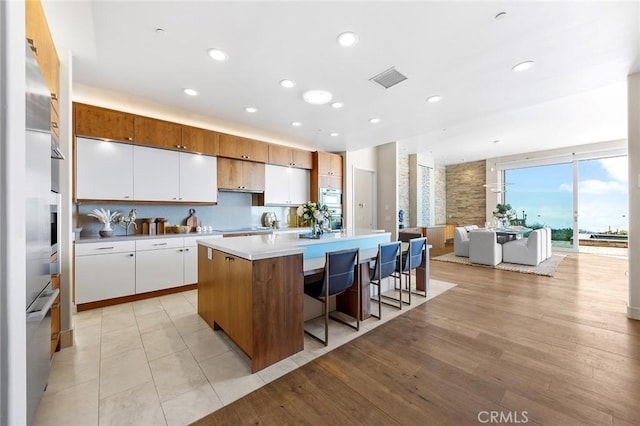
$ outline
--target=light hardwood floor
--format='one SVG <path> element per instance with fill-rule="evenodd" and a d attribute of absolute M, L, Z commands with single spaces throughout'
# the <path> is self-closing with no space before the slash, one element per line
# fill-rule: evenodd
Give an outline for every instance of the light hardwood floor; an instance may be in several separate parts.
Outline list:
<path fill-rule="evenodd" d="M 587 254 L 568 254 L 552 278 L 478 267 L 431 261 L 431 277 L 458 284 L 455 288 L 296 370 L 201 420 L 199 425 L 228 424 L 408 424 L 490 424 L 492 412 L 504 424 L 576 425 L 580 424 L 617 425 L 640 424 L 640 322 L 625 317 L 627 294 L 626 260 Z"/>

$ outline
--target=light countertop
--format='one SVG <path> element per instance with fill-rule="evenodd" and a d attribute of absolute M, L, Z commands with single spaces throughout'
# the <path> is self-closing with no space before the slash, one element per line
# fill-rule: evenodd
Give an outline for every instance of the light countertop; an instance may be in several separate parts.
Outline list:
<path fill-rule="evenodd" d="M 249 260 L 257 260 L 299 254 L 304 254 L 310 257 L 318 257 L 320 252 L 324 252 L 323 246 L 332 247 L 331 250 L 347 246 L 370 248 L 380 242 L 389 241 L 391 233 L 377 230 L 357 230 L 344 233 L 325 233 L 321 239 L 312 239 L 300 238 L 299 233 L 287 233 L 283 232 L 265 235 L 259 235 L 231 238 L 206 238 L 198 239 L 198 244 Z"/>
<path fill-rule="evenodd" d="M 145 239 L 172 238 L 182 238 L 186 237 L 203 238 L 220 238 L 226 235 L 240 234 L 248 232 L 250 231 L 217 231 L 202 233 L 190 232 L 192 233 L 177 233 L 148 235 L 139 234 L 125 235 L 121 235 L 103 238 L 98 236 L 92 237 L 86 237 L 74 240 L 76 244 L 91 243 L 113 241 L 125 241 Z M 283 228 L 273 229 L 273 234 L 293 234 L 309 232 L 310 228 Z M 269 231 L 261 229 L 258 231 Z"/>

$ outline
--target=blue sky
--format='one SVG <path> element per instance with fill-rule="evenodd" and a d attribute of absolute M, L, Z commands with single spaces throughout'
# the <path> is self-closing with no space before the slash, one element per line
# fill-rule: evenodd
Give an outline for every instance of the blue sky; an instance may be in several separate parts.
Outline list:
<path fill-rule="evenodd" d="M 506 177 L 506 201 L 518 212 L 518 218 L 522 217 L 523 209 L 527 215 L 527 224 L 539 223 L 556 228 L 572 228 L 573 197 L 572 170 L 572 163 L 509 170 L 505 171 Z M 595 232 L 599 232 L 609 230 L 628 230 L 627 214 L 628 210 L 628 171 L 627 156 L 595 160 L 578 161 L 579 228 Z"/>

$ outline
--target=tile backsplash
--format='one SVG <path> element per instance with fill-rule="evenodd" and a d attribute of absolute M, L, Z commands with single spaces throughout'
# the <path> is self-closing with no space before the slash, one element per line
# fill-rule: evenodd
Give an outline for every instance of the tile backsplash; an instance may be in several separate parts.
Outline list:
<path fill-rule="evenodd" d="M 217 230 L 244 228 L 255 226 L 261 226 L 261 217 L 264 212 L 274 212 L 280 222 L 280 227 L 296 226 L 295 207 L 258 207 L 252 206 L 252 195 L 246 193 L 218 192 L 218 204 L 214 206 L 192 205 L 153 205 L 129 203 L 125 204 L 76 204 L 76 213 L 74 219 L 75 226 L 83 228 L 79 237 L 84 238 L 97 237 L 102 224 L 92 217 L 86 216 L 94 210 L 102 208 L 120 212 L 123 216 L 128 216 L 131 209 L 137 209 L 137 231 L 132 225 L 129 229 L 129 235 L 142 233 L 142 218 L 167 218 L 170 225 L 185 225 L 191 208 L 195 209 L 196 215 L 200 220 L 203 226 L 210 226 Z M 114 225 L 114 236 L 126 235 L 125 227 Z"/>

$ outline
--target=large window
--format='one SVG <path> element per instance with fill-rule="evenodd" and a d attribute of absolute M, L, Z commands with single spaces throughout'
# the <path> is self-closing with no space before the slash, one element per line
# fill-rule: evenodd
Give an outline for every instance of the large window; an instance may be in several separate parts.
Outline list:
<path fill-rule="evenodd" d="M 528 227 L 536 229 L 546 226 L 552 228 L 552 239 L 556 247 L 572 248 L 573 234 L 573 193 L 572 189 L 573 173 L 573 167 L 572 163 L 557 164 L 506 170 L 505 175 L 506 188 L 505 195 L 505 202 L 509 203 L 516 210 L 518 219 L 524 219 Z"/>
<path fill-rule="evenodd" d="M 628 160 L 626 155 L 613 157 L 576 159 L 569 162 L 504 169 L 505 195 L 503 199 L 517 211 L 518 219 L 524 219 L 528 227 L 535 228 L 546 226 L 552 228 L 552 238 L 554 247 L 570 248 L 576 249 L 580 246 L 588 246 L 598 242 L 611 244 L 626 239 L 628 228 Z M 581 241 L 579 245 L 573 243 Z"/>

